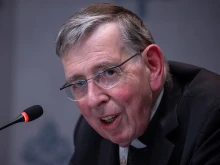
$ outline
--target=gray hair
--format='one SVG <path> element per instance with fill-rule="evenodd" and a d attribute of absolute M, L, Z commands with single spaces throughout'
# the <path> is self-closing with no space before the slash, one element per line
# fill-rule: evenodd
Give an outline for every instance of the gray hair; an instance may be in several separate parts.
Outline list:
<path fill-rule="evenodd" d="M 100 3 L 96 4 L 93 4 L 81 9 L 72 16 L 64 23 L 59 32 L 56 41 L 56 52 L 59 57 L 62 57 L 66 50 L 74 46 L 79 43 L 85 37 L 91 35 L 94 30 L 100 25 L 111 22 L 116 23 L 118 26 L 121 33 L 121 38 L 126 50 L 132 53 L 144 50 L 147 46 L 154 43 L 153 38 L 148 28 L 144 24 L 142 20 L 136 15 L 132 12 L 120 6 L 117 6 L 105 3 Z"/>

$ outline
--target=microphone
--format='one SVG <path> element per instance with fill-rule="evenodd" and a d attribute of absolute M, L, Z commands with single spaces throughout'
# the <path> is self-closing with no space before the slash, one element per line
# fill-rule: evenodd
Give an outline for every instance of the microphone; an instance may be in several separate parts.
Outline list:
<path fill-rule="evenodd" d="M 1 130 L 10 126 L 17 123 L 22 122 L 29 122 L 34 120 L 38 118 L 43 114 L 43 110 L 41 106 L 39 105 L 35 105 L 33 106 L 32 106 L 26 109 L 16 118 L 11 122 L 1 127 L 0 126 L 0 130 Z"/>

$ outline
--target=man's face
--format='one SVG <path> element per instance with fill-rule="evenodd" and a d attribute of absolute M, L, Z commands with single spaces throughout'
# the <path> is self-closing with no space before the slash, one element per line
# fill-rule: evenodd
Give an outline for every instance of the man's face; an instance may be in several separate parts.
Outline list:
<path fill-rule="evenodd" d="M 120 67 L 122 74 L 120 78 L 120 82 L 114 87 L 109 89 L 104 89 L 96 84 L 93 80 L 88 81 L 88 92 L 86 98 L 76 102 L 82 114 L 90 125 L 102 136 L 121 146 L 127 146 L 133 140 L 143 134 L 148 125 L 152 107 L 152 92 L 149 80 L 149 69 L 143 61 L 142 61 L 141 55 L 135 57 Z M 87 38 L 85 38 L 81 44 L 71 49 L 63 56 L 62 61 L 66 77 L 68 79 L 73 76 L 82 79 L 87 79 L 91 77 L 99 71 L 112 66 L 118 65 L 129 57 L 122 48 L 119 31 L 116 25 L 110 22 L 109 24 L 101 25 L 92 35 Z"/>

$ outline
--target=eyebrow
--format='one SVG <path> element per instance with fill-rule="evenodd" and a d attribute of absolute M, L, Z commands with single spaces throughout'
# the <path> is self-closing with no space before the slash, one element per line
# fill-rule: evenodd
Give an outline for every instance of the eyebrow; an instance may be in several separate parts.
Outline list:
<path fill-rule="evenodd" d="M 69 84 L 71 82 L 81 78 L 82 76 L 82 81 L 84 76 L 80 75 L 73 75 L 67 79 L 66 84 Z"/>

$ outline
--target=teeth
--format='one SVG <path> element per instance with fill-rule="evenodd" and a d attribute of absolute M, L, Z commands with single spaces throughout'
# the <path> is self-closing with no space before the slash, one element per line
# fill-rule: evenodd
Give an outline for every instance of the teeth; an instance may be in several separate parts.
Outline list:
<path fill-rule="evenodd" d="M 107 123 L 110 123 L 114 121 L 116 117 L 117 116 L 109 116 L 102 118 L 103 121 Z"/>
<path fill-rule="evenodd" d="M 102 118 L 102 120 L 108 120 L 114 118 L 116 116 L 109 116 Z"/>

